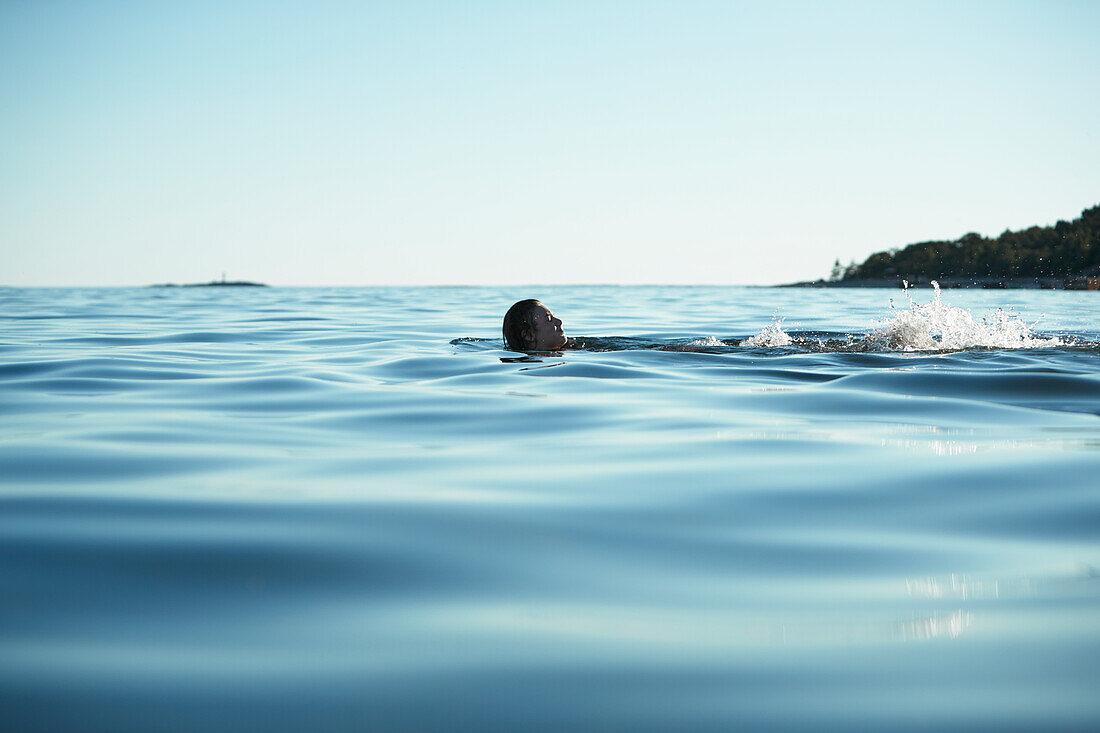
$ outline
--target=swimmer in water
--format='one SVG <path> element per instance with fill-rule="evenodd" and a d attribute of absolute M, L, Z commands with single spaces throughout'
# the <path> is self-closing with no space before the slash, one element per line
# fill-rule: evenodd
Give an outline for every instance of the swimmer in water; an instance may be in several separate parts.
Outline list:
<path fill-rule="evenodd" d="M 553 351 L 569 347 L 570 342 L 562 328 L 562 321 L 554 316 L 550 309 L 537 300 L 527 299 L 515 303 L 507 312 L 503 321 L 503 335 L 506 348 L 513 351 L 528 352 L 538 352 Z"/>

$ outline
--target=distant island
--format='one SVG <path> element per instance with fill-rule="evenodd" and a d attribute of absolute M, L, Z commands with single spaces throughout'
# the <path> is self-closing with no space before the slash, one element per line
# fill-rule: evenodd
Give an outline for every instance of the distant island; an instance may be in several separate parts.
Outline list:
<path fill-rule="evenodd" d="M 1083 211 L 1080 217 L 1068 222 L 1060 219 L 1054 226 L 1035 226 L 1015 232 L 1008 230 L 992 240 L 972 232 L 952 241 L 925 241 L 873 254 L 860 264 L 852 263 L 845 267 L 837 260 L 828 279 L 794 283 L 789 286 L 818 287 L 899 287 L 903 281 L 911 285 L 927 285 L 934 279 L 943 287 L 1084 289 L 1100 291 L 1100 204 Z"/>
<path fill-rule="evenodd" d="M 239 280 L 227 281 L 223 272 L 222 280 L 214 280 L 204 283 L 188 283 L 184 284 L 166 283 L 150 285 L 149 287 L 267 287 L 266 283 Z"/>

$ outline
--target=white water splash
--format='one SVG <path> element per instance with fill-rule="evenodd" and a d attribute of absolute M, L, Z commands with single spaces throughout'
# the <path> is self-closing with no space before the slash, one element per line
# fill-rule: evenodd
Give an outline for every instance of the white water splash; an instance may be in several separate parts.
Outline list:
<path fill-rule="evenodd" d="M 939 284 L 933 280 L 934 293 L 933 300 L 926 304 L 915 304 L 906 288 L 905 294 L 910 304 L 910 309 L 897 311 L 867 337 L 867 342 L 879 348 L 908 351 L 925 351 L 954 350 L 979 347 L 992 348 L 1028 348 L 1065 346 L 1065 342 L 1057 338 L 1044 338 L 1034 335 L 1028 326 L 1015 315 L 998 308 L 989 319 L 976 319 L 969 311 L 942 303 Z"/>
<path fill-rule="evenodd" d="M 689 345 L 694 346 L 712 347 L 717 346 L 725 346 L 724 342 L 713 336 L 708 336 L 706 337 L 692 341 Z"/>
<path fill-rule="evenodd" d="M 772 323 L 762 329 L 759 333 L 740 342 L 739 346 L 746 347 L 777 347 L 788 346 L 792 344 L 792 339 L 782 328 L 782 319 L 775 319 Z"/>

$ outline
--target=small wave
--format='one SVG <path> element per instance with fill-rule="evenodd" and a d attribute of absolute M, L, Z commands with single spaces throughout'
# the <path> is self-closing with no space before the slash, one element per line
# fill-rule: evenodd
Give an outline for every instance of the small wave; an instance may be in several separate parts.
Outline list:
<path fill-rule="evenodd" d="M 933 300 L 926 304 L 915 304 L 906 288 L 905 294 L 910 304 L 910 309 L 898 311 L 866 337 L 867 345 L 883 349 L 907 351 L 936 351 L 975 348 L 994 348 L 1007 349 L 1066 346 L 1067 342 L 1056 337 L 1046 338 L 1035 335 L 1028 326 L 1014 314 L 998 308 L 989 319 L 976 319 L 969 311 L 943 303 L 938 283 L 933 281 L 934 293 Z"/>

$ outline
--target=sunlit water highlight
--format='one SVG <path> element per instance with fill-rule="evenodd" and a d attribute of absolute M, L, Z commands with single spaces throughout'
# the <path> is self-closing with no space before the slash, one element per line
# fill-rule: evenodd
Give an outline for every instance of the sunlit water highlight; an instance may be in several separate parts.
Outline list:
<path fill-rule="evenodd" d="M 1026 291 L 902 291 L 651 287 L 549 287 L 545 288 L 201 289 L 0 289 L 0 705 L 6 730 L 380 730 L 1095 729 L 1100 723 L 1100 331 L 1097 293 Z M 534 296 L 549 303 L 584 349 L 527 357 L 502 350 L 499 318 L 514 300 Z"/>

